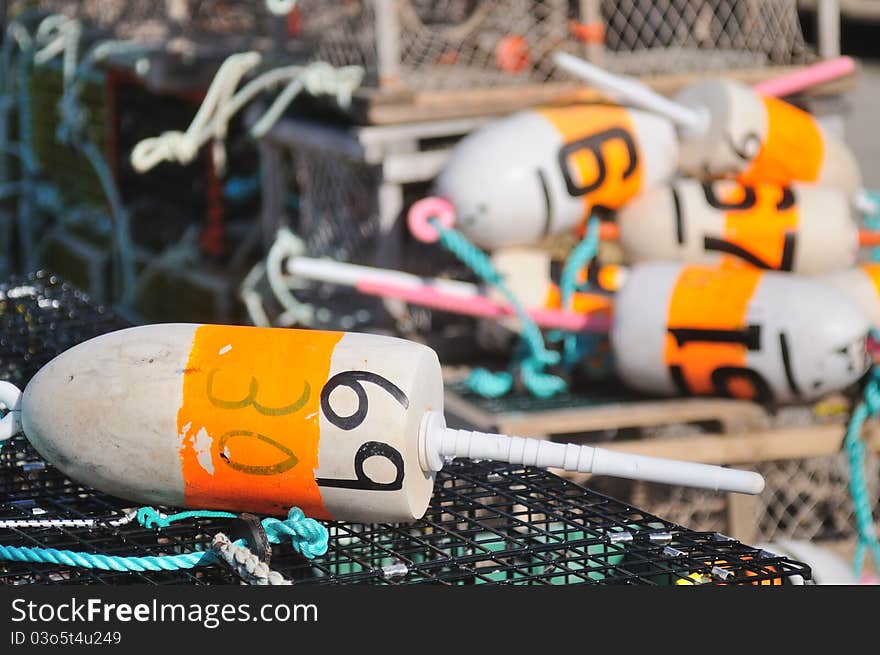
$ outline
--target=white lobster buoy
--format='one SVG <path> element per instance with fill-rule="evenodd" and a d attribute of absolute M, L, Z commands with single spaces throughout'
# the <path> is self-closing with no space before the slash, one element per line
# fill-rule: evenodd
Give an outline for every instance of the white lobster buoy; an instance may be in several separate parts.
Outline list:
<path fill-rule="evenodd" d="M 691 176 L 702 178 L 733 177 L 748 183 L 765 182 L 788 184 L 795 182 L 815 183 L 836 188 L 852 200 L 861 189 L 862 179 L 856 159 L 850 148 L 840 139 L 826 130 L 812 115 L 779 99 L 760 95 L 747 85 L 731 80 L 717 78 L 700 81 L 685 88 L 675 97 L 676 101 L 702 115 L 704 121 L 697 127 L 685 127 L 680 130 L 680 159 L 682 171 Z"/>
<path fill-rule="evenodd" d="M 565 107 L 549 107 L 520 112 L 494 122 L 470 134 L 457 144 L 435 183 L 434 192 L 451 203 L 455 211 L 455 226 L 479 246 L 488 250 L 509 246 L 531 244 L 546 236 L 565 232 L 581 226 L 596 205 L 616 210 L 646 188 L 671 178 L 678 165 L 677 142 L 674 128 L 667 120 L 645 112 L 606 105 L 578 105 Z"/>
<path fill-rule="evenodd" d="M 646 393 L 662 395 L 691 394 L 729 396 L 774 403 L 805 401 L 845 388 L 858 380 L 871 366 L 866 343 L 870 323 L 857 305 L 830 286 L 816 279 L 754 269 L 722 269 L 666 263 L 636 265 L 628 271 L 625 283 L 616 295 L 611 337 L 617 372 L 625 383 Z"/>
<path fill-rule="evenodd" d="M 0 392 L 12 411 L 0 421 L 0 439 L 14 433 L 20 426 L 31 443 L 48 461 L 79 482 L 139 503 L 282 514 L 294 504 L 316 518 L 362 521 L 410 521 L 425 514 L 433 489 L 434 475 L 451 457 L 467 457 L 751 493 L 761 492 L 764 480 L 755 473 L 698 464 L 616 453 L 597 448 L 446 428 L 443 416 L 443 386 L 439 362 L 433 350 L 406 340 L 365 334 L 213 325 L 167 324 L 132 328 L 97 337 L 64 352 L 40 370 L 16 401 L 10 399 L 8 383 Z"/>
<path fill-rule="evenodd" d="M 822 276 L 821 279 L 835 288 L 859 305 L 874 327 L 880 327 L 880 263 L 869 263 L 843 271 L 839 271 Z"/>
<path fill-rule="evenodd" d="M 743 266 L 808 274 L 817 274 L 849 268 L 855 264 L 859 245 L 858 227 L 849 201 L 843 193 L 831 188 L 808 185 L 744 184 L 731 180 L 704 182 L 693 180 L 680 180 L 647 190 L 619 211 L 617 215 L 622 250 L 627 261 L 634 263 L 653 261 L 672 261 L 701 264 Z"/>

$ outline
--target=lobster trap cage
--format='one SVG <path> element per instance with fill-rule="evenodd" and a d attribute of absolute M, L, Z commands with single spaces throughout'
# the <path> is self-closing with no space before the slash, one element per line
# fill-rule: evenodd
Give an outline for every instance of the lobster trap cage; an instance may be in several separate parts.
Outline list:
<path fill-rule="evenodd" d="M 750 496 L 566 472 L 562 476 L 696 530 L 723 532 L 750 543 L 768 543 L 784 539 L 849 544 L 858 538 L 855 511 L 850 491 L 851 469 L 844 443 L 847 416 L 853 401 L 845 396 L 832 396 L 811 405 L 779 407 L 770 412 L 753 402 L 719 398 L 652 399 L 635 394 L 611 380 L 588 382 L 554 398 L 541 399 L 522 392 L 495 399 L 479 397 L 467 388 L 460 372 L 446 383 L 446 410 L 470 428 L 512 434 L 536 434 L 561 442 L 584 442 L 644 455 L 697 461 L 751 470 L 761 473 L 766 483 L 761 494 Z M 861 437 L 865 446 L 864 477 L 873 515 L 880 516 L 880 431 L 875 421 L 868 422 Z"/>
<path fill-rule="evenodd" d="M 757 544 L 783 539 L 831 542 L 851 541 L 857 538 L 853 505 L 849 492 L 849 475 L 846 454 L 841 453 L 833 455 L 757 463 L 749 467 L 763 475 L 766 482 L 764 492 L 747 500 L 747 510 L 753 517 L 748 538 Z M 639 484 L 633 486 L 631 493 L 625 496 L 628 500 L 672 520 L 700 530 L 729 530 L 730 510 L 724 494 L 684 488 L 662 488 L 658 485 Z M 870 498 L 880 499 L 880 459 L 874 454 L 866 458 L 866 476 Z M 875 515 L 880 509 L 879 500 L 873 507 Z"/>
<path fill-rule="evenodd" d="M 268 30 L 267 23 L 272 18 L 263 0 L 162 0 L 151 2 L 136 0 L 38 0 L 30 3 L 43 12 L 61 14 L 81 21 L 110 34 L 115 38 L 139 41 L 156 41 L 168 39 L 184 33 L 190 36 L 237 38 L 246 36 L 251 38 Z M 28 5 L 19 0 L 18 5 Z"/>
<path fill-rule="evenodd" d="M 330 150 L 300 145 L 296 148 L 285 148 L 277 154 L 283 159 L 283 170 L 287 178 L 280 179 L 279 198 L 267 199 L 271 205 L 282 209 L 280 214 L 293 217 L 297 234 L 302 238 L 307 252 L 313 256 L 325 256 L 341 261 L 363 260 L 374 250 L 380 231 L 380 200 L 381 168 L 366 162 L 350 159 Z"/>
<path fill-rule="evenodd" d="M 714 532 L 695 532 L 541 470 L 483 462 L 454 463 L 438 474 L 432 503 L 425 517 L 410 524 L 367 525 L 329 521 L 330 545 L 327 554 L 309 561 L 284 546 L 275 547 L 270 566 L 297 584 L 432 584 L 453 585 L 500 584 L 778 584 L 795 576 L 808 580 L 811 570 L 799 562 L 747 545 Z M 34 547 L 124 556 L 168 555 L 207 549 L 215 532 L 230 530 L 229 519 L 195 519 L 156 530 L 116 521 L 131 508 L 126 502 L 82 486 L 42 460 L 25 439 L 17 438 L 0 450 L 0 522 L 0 548 Z M 49 358 L 77 342 L 125 324 L 50 273 L 40 272 L 3 283 L 2 327 L 3 377 L 22 386 Z M 196 569 L 131 572 L 80 568 L 59 564 L 1 560 L 0 583 L 157 584 L 236 584 L 238 579 L 232 571 L 219 564 Z M 95 521 L 81 527 L 54 527 L 51 520 Z M 36 527 L 13 526 L 8 522 L 37 519 L 47 523 Z"/>
<path fill-rule="evenodd" d="M 328 3 L 317 0 L 302 0 L 299 4 L 301 23 L 300 33 L 314 57 L 338 65 L 358 64 L 366 68 L 368 84 L 421 91 L 535 84 L 566 79 L 552 62 L 553 52 L 562 51 L 584 56 L 616 72 L 638 75 L 695 73 L 803 64 L 814 56 L 803 36 L 795 0 L 463 0 L 371 0 Z"/>

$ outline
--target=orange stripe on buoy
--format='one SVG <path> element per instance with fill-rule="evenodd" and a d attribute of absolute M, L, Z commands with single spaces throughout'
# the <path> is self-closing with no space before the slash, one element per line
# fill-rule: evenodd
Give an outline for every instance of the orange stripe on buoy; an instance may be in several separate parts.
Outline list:
<path fill-rule="evenodd" d="M 818 180 L 823 165 L 824 153 L 823 135 L 815 118 L 808 113 L 776 98 L 764 97 L 763 101 L 767 112 L 768 133 L 758 155 L 738 177 L 741 181 L 750 183 L 771 182 L 786 184 L 793 181 L 814 182 Z"/>
<path fill-rule="evenodd" d="M 878 297 L 880 297 L 880 264 L 869 263 L 861 266 L 862 271 L 866 274 L 873 284 Z"/>
<path fill-rule="evenodd" d="M 859 229 L 859 247 L 873 247 L 880 246 L 880 232 L 866 229 Z"/>
<path fill-rule="evenodd" d="M 236 326 L 203 325 L 197 328 L 187 367 L 183 372 L 183 402 L 177 418 L 186 505 L 211 509 L 243 509 L 270 514 L 284 514 L 293 504 L 315 518 L 329 518 L 315 480 L 320 436 L 319 419 L 319 396 L 329 374 L 332 353 L 343 334 L 329 332 L 255 328 Z"/>
<path fill-rule="evenodd" d="M 722 366 L 745 367 L 748 348 L 743 343 L 686 339 L 681 344 L 676 331 L 701 331 L 733 332 L 745 329 L 748 306 L 762 274 L 757 268 L 723 272 L 707 267 L 688 266 L 683 268 L 673 290 L 668 313 L 666 342 L 664 358 L 668 367 L 678 367 L 689 389 L 695 394 L 709 394 L 715 392 L 711 377 L 714 370 Z M 730 393 L 747 397 L 757 390 L 732 387 Z"/>
<path fill-rule="evenodd" d="M 549 107 L 537 109 L 538 113 L 548 120 L 559 133 L 563 143 L 560 153 L 560 162 L 570 195 L 583 196 L 586 217 L 596 205 L 614 209 L 619 208 L 641 191 L 643 172 L 634 124 L 627 110 L 623 108 L 609 105 L 579 105 L 568 107 Z"/>
<path fill-rule="evenodd" d="M 768 268 L 780 270 L 790 270 L 793 262 L 796 234 L 801 214 L 791 191 L 784 186 L 761 184 L 750 187 L 755 199 L 751 208 L 740 210 L 728 210 L 725 214 L 725 241 L 738 247 L 752 256 L 754 260 L 733 254 L 722 257 L 721 265 L 731 267 L 754 266 L 761 261 Z M 742 200 L 746 187 L 732 186 L 722 194 L 726 203 L 733 205 Z"/>

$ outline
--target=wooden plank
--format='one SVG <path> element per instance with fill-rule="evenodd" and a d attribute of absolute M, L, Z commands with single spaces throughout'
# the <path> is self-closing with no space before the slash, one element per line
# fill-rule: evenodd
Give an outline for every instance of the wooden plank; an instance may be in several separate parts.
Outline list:
<path fill-rule="evenodd" d="M 382 100 L 382 91 L 378 89 L 359 89 L 356 93 L 359 108 L 354 117 L 358 122 L 375 125 L 392 124 L 506 114 L 518 110 L 549 103 L 597 102 L 606 101 L 607 97 L 596 89 L 573 82 L 552 82 L 543 84 L 493 87 L 473 89 L 455 89 L 414 92 L 402 102 Z M 642 76 L 639 79 L 655 90 L 668 95 L 676 92 L 685 86 L 715 73 L 693 73 L 672 75 Z M 751 84 L 803 68 L 800 66 L 776 66 L 760 68 L 725 71 L 716 74 Z M 844 78 L 814 87 L 801 95 L 808 97 L 841 94 L 855 87 L 857 72 Z"/>
<path fill-rule="evenodd" d="M 841 16 L 848 18 L 866 20 L 875 20 L 880 19 L 880 3 L 875 0 L 837 0 L 838 10 Z M 798 4 L 801 8 L 807 10 L 814 11 L 826 0 L 798 0 Z"/>
<path fill-rule="evenodd" d="M 840 43 L 840 11 L 839 0 L 818 0 L 816 16 L 817 30 L 818 53 L 824 60 L 839 57 L 841 52 Z"/>
<path fill-rule="evenodd" d="M 727 510 L 727 523 L 725 534 L 746 544 L 753 544 L 757 535 L 758 497 L 746 494 L 729 493 L 726 498 Z"/>
<path fill-rule="evenodd" d="M 389 154 L 385 159 L 383 165 L 383 178 L 387 183 L 404 184 L 415 182 L 423 182 L 431 179 L 438 175 L 448 159 L 451 152 L 450 148 L 403 154 Z"/>
<path fill-rule="evenodd" d="M 618 441 L 603 444 L 604 448 L 625 452 L 704 463 L 730 465 L 827 456 L 841 451 L 845 426 L 832 424 L 767 430 L 738 435 L 706 435 L 677 438 Z M 869 451 L 880 453 L 880 425 L 874 420 L 866 424 L 864 437 Z"/>
<path fill-rule="evenodd" d="M 498 430 L 505 433 L 531 436 L 579 433 L 613 429 L 711 421 L 718 420 L 729 430 L 743 430 L 763 425 L 767 414 L 759 405 L 747 401 L 719 398 L 691 398 L 681 399 L 617 402 L 584 407 L 524 412 L 508 412 L 497 414 L 487 412 L 453 392 L 446 391 L 446 410 L 482 430 Z"/>

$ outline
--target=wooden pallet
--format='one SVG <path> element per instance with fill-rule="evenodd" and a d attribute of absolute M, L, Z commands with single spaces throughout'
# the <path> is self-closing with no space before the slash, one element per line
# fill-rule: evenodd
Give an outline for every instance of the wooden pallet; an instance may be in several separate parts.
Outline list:
<path fill-rule="evenodd" d="M 583 443 L 594 443 L 601 440 L 601 447 L 621 452 L 719 465 L 750 466 L 764 462 L 829 456 L 842 451 L 845 428 L 841 411 L 847 408 L 843 398 L 831 398 L 824 402 L 837 408 L 837 417 L 817 420 L 812 424 L 794 427 L 775 427 L 772 415 L 762 407 L 752 402 L 720 398 L 642 399 L 636 396 L 603 402 L 585 396 L 580 406 L 568 398 L 567 406 L 493 412 L 487 408 L 488 403 L 462 392 L 460 382 L 460 371 L 447 375 L 446 410 L 452 420 L 479 430 Z M 727 494 L 727 534 L 748 543 L 755 540 L 756 497 L 738 494 Z M 606 438 L 609 431 L 631 428 L 659 428 L 693 423 L 718 426 L 718 431 L 693 434 L 684 429 L 681 435 L 637 438 Z M 880 454 L 880 422 L 872 420 L 866 423 L 863 437 L 869 451 Z M 556 472 L 581 484 L 588 483 L 590 475 Z"/>
<path fill-rule="evenodd" d="M 502 115 L 537 105 L 552 103 L 599 102 L 608 99 L 605 95 L 593 88 L 572 82 L 555 83 L 481 88 L 414 91 L 362 87 L 355 92 L 350 113 L 351 119 L 360 124 L 379 125 L 473 117 Z M 666 95 L 671 95 L 687 85 L 711 75 L 718 75 L 752 84 L 803 68 L 800 66 L 775 66 L 715 73 L 645 76 L 638 78 L 650 87 Z M 805 98 L 837 95 L 851 90 L 856 84 L 858 72 L 846 77 L 814 87 L 801 95 Z"/>

